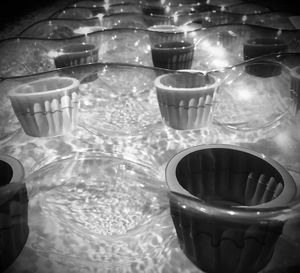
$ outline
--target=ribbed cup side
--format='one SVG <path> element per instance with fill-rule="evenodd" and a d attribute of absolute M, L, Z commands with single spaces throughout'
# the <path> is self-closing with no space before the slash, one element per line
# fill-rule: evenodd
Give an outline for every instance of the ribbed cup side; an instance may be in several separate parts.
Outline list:
<path fill-rule="evenodd" d="M 77 123 L 77 116 L 79 101 L 78 91 L 72 93 L 54 98 L 48 100 L 46 94 L 42 101 L 38 102 L 32 102 L 29 98 L 26 102 L 18 100 L 18 97 L 11 97 L 12 105 L 19 121 L 26 134 L 34 137 L 53 136 L 63 134 L 69 132 L 75 128 Z"/>
<path fill-rule="evenodd" d="M 97 62 L 98 60 L 98 51 L 96 50 L 89 55 L 85 54 L 81 56 L 79 55 L 81 54 L 74 54 L 74 56 L 70 55 L 61 55 L 55 58 L 54 60 L 56 68 L 59 68 L 72 66 L 84 64 Z"/>
<path fill-rule="evenodd" d="M 198 267 L 205 272 L 212 273 L 255 273 L 264 268 L 271 258 L 273 254 L 275 244 L 282 231 L 283 223 L 274 221 L 272 222 L 263 222 L 259 224 L 244 224 L 241 222 L 235 223 L 221 219 L 217 220 L 203 215 L 189 215 L 186 210 L 171 201 L 170 204 L 171 214 L 180 246 L 187 257 Z"/>
<path fill-rule="evenodd" d="M 175 50 L 169 50 L 169 51 L 158 49 L 160 48 L 153 48 L 151 49 L 152 53 L 152 57 L 153 65 L 156 67 L 175 70 L 185 69 L 189 69 L 193 66 L 192 65 L 194 54 L 194 48 L 192 47 L 190 48 L 181 49 Z"/>
<path fill-rule="evenodd" d="M 166 124 L 171 127 L 179 130 L 192 129 L 199 128 L 207 126 L 210 122 L 211 117 L 212 99 L 212 95 L 208 94 L 209 95 L 203 94 L 189 100 L 182 100 L 177 104 L 173 104 L 169 102 L 167 97 L 160 97 L 158 93 L 158 100 L 161 113 L 163 119 Z"/>
<path fill-rule="evenodd" d="M 184 73 L 182 74 L 173 74 L 164 76 L 157 79 L 156 83 L 157 97 L 162 118 L 169 127 L 180 130 L 201 128 L 209 125 L 211 120 L 211 113 L 212 103 L 216 85 L 215 86 L 216 81 L 213 77 L 201 74 Z M 172 85 L 171 89 L 167 88 Z M 159 80 L 160 84 L 157 83 Z"/>

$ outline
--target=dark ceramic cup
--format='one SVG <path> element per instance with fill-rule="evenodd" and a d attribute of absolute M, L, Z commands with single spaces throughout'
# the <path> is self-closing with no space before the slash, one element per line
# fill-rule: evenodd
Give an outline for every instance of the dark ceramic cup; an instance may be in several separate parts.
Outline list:
<path fill-rule="evenodd" d="M 192 43 L 184 41 L 169 41 L 171 42 L 166 42 L 153 45 L 151 49 L 153 64 L 156 67 L 175 70 L 186 69 L 191 69 L 194 55 L 194 46 Z"/>
<path fill-rule="evenodd" d="M 29 233 L 28 220 L 28 197 L 25 183 L 23 183 L 24 171 L 22 164 L 16 159 L 8 155 L 0 154 L 0 272 L 4 272 L 15 260 L 22 250 L 26 242 Z"/>
<path fill-rule="evenodd" d="M 65 67 L 78 65 L 96 62 L 98 61 L 98 53 L 99 49 L 93 44 L 81 43 L 71 44 L 64 47 L 58 50 L 56 56 L 54 57 L 54 61 L 56 68 L 60 68 Z"/>
<path fill-rule="evenodd" d="M 288 204 L 294 199 L 296 192 L 296 186 L 294 180 L 284 168 L 275 161 L 262 154 L 237 146 L 217 144 L 213 145 L 201 145 L 184 150 L 173 157 L 169 162 L 166 168 L 166 178 L 169 189 L 170 210 L 180 246 L 187 257 L 199 268 L 205 272 L 214 273 L 256 273 L 263 269 L 269 262 L 273 254 L 276 243 L 283 230 L 284 222 L 273 216 L 272 211 Z"/>
<path fill-rule="evenodd" d="M 245 42 L 244 45 L 243 52 L 244 56 L 244 60 L 248 60 L 257 57 L 269 54 L 285 52 L 289 49 L 287 45 L 284 41 L 278 39 L 268 38 L 254 38 L 256 39 L 251 39 Z M 279 75 L 281 71 L 278 66 L 276 70 L 273 64 L 272 67 L 269 67 L 268 64 L 262 64 L 249 67 L 251 66 L 246 66 L 246 70 L 249 74 L 262 77 L 269 77 Z"/>

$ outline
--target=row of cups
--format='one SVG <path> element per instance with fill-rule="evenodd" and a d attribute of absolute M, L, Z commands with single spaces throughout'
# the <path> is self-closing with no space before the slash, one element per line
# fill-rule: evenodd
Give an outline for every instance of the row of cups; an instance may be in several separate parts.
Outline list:
<path fill-rule="evenodd" d="M 76 127 L 80 100 L 80 81 L 73 77 L 62 75 L 42 78 L 21 85 L 9 91 L 9 96 L 13 110 L 27 135 L 36 137 L 61 135 L 70 132 Z M 205 74 L 198 71 L 188 70 L 181 70 L 159 75 L 153 80 L 162 119 L 167 126 L 177 130 L 186 130 L 197 129 L 209 126 L 212 122 L 212 117 L 214 113 L 215 101 L 222 105 L 222 92 L 232 86 L 231 77 L 227 82 L 211 73 Z M 269 82 L 269 78 L 274 78 L 281 73 L 281 66 L 274 62 L 251 62 L 244 67 L 244 74 L 250 73 L 249 79 L 241 85 L 236 77 L 236 89 L 251 88 L 250 83 L 258 83 L 258 87 L 254 85 L 252 90 L 233 90 L 241 99 L 239 103 L 256 104 L 250 101 L 252 96 L 260 95 L 264 98 L 275 95 L 272 85 L 276 85 L 277 81 Z M 279 95 L 278 100 L 286 100 L 286 106 L 279 110 L 273 105 L 270 114 L 271 118 L 277 119 L 276 111 L 290 110 L 293 116 L 299 107 L 300 77 L 300 67 L 295 67 L 291 72 L 291 81 L 286 82 L 291 86 L 283 85 L 283 96 Z M 231 106 L 234 102 L 224 102 L 221 115 L 227 115 Z M 99 76 L 94 73 L 94 77 L 87 77 L 90 81 Z M 260 80 L 257 74 L 262 75 L 267 81 Z M 69 76 L 70 72 L 67 68 L 65 73 Z M 264 91 L 256 89 L 266 88 Z M 259 94 L 266 91 L 268 94 Z M 258 113 L 251 112 L 253 116 Z"/>

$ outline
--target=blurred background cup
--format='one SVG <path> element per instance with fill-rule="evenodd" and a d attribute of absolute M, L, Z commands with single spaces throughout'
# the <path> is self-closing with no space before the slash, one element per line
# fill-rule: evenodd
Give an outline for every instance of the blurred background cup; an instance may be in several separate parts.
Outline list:
<path fill-rule="evenodd" d="M 190 260 L 199 268 L 205 272 L 216 273 L 227 273 L 238 272 L 257 273 L 267 265 L 272 257 L 276 245 L 285 225 L 284 218 L 279 217 L 282 207 L 291 203 L 295 197 L 297 190 L 294 180 L 284 167 L 262 154 L 237 146 L 231 145 L 214 144 L 197 146 L 181 151 L 170 160 L 166 168 L 166 179 L 169 190 L 170 211 L 181 249 Z"/>
<path fill-rule="evenodd" d="M 24 174 L 24 169 L 21 163 L 15 158 L 5 154 L 0 154 L 0 272 L 4 272 L 15 260 L 22 250 L 26 242 L 29 233 L 28 218 L 28 198 L 26 186 L 23 182 Z"/>
<path fill-rule="evenodd" d="M 199 72 L 178 72 L 176 73 L 165 74 L 156 78 L 154 83 L 156 88 L 157 96 L 158 101 L 162 118 L 166 125 L 174 129 L 181 130 L 195 129 L 205 127 L 210 124 L 212 103 L 215 90 L 218 84 L 218 80 L 211 75 L 205 75 Z"/>
<path fill-rule="evenodd" d="M 73 43 L 75 44 L 71 44 L 67 45 L 56 51 L 56 53 L 54 57 L 54 61 L 56 68 L 60 68 L 65 67 L 78 65 L 96 62 L 98 61 L 98 53 L 99 49 L 94 44 L 86 43 Z"/>
<path fill-rule="evenodd" d="M 57 77 L 56 76 L 32 81 L 21 85 L 11 90 L 9 94 L 10 100 L 14 111 L 25 133 L 30 136 L 37 137 L 53 136 L 60 135 L 71 132 L 76 127 L 77 121 L 77 113 L 79 105 L 79 82 L 77 79 L 69 77 Z"/>
<path fill-rule="evenodd" d="M 244 60 L 250 60 L 250 59 L 265 55 L 284 52 L 287 52 L 288 48 L 287 44 L 283 41 L 279 39 L 271 38 L 255 38 L 248 40 L 244 43 L 243 52 L 244 56 Z M 249 66 L 248 65 L 246 69 L 248 73 L 256 76 L 265 77 L 269 77 L 280 73 L 280 69 L 275 69 L 274 65 L 265 63 L 266 64 L 262 64 Z"/>
<path fill-rule="evenodd" d="M 194 44 L 190 42 L 182 40 L 183 41 L 176 41 L 164 42 L 153 45 L 151 48 L 152 59 L 154 67 L 169 69 L 176 70 L 187 69 L 191 69 L 193 61 L 194 55 Z"/>
<path fill-rule="evenodd" d="M 155 25 L 148 27 L 149 35 L 150 42 L 151 46 L 155 46 L 156 44 L 173 41 L 182 41 L 184 38 L 184 33 L 180 26 L 165 24 L 161 25 Z"/>

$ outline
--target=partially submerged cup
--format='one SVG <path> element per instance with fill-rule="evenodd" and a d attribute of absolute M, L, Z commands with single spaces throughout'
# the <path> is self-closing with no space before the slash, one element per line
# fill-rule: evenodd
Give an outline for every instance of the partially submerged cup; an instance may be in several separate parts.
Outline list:
<path fill-rule="evenodd" d="M 23 84 L 10 91 L 9 95 L 13 109 L 26 134 L 30 136 L 38 137 L 62 135 L 71 131 L 76 127 L 77 119 L 77 113 L 79 101 L 79 82 L 77 79 L 69 77 L 58 77 L 54 77 L 44 78 Z"/>
<path fill-rule="evenodd" d="M 4 272 L 15 260 L 22 250 L 26 242 L 29 233 L 28 220 L 28 197 L 25 183 L 23 183 L 24 173 L 24 169 L 21 163 L 13 157 L 4 154 L 0 154 L 0 210 L 0 240 L 1 244 L 0 251 L 0 272 Z"/>
<path fill-rule="evenodd" d="M 288 204 L 294 199 L 297 189 L 293 179 L 283 166 L 262 154 L 240 147 L 232 145 L 225 145 L 214 144 L 210 145 L 201 145 L 181 151 L 170 160 L 166 168 L 166 179 L 169 189 L 169 196 L 171 216 L 175 227 L 180 246 L 187 257 L 199 268 L 205 272 L 214 273 L 226 273 L 239 272 L 256 273 L 263 269 L 269 262 L 273 254 L 276 243 L 283 230 L 284 222 L 279 218 L 274 217 L 276 210 Z"/>
<path fill-rule="evenodd" d="M 180 130 L 195 129 L 204 127 L 210 124 L 212 103 L 215 90 L 218 84 L 218 82 L 216 78 L 210 75 L 205 75 L 199 72 L 182 72 L 178 73 L 165 74 L 156 78 L 154 83 L 156 88 L 157 96 L 158 101 L 162 118 L 166 125 L 172 128 Z"/>
<path fill-rule="evenodd" d="M 191 69 L 194 56 L 194 44 L 190 42 L 182 40 L 183 41 L 176 41 L 164 42 L 156 44 L 151 47 L 152 59 L 154 67 L 177 70 L 184 69 Z"/>
<path fill-rule="evenodd" d="M 78 65 L 96 62 L 98 61 L 98 53 L 99 49 L 94 44 L 86 43 L 74 43 L 63 47 L 55 52 L 54 57 L 54 61 L 56 68 L 60 68 L 65 67 Z"/>

